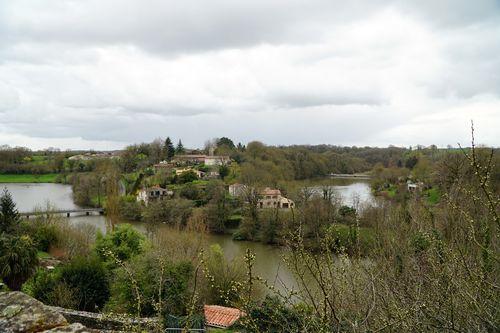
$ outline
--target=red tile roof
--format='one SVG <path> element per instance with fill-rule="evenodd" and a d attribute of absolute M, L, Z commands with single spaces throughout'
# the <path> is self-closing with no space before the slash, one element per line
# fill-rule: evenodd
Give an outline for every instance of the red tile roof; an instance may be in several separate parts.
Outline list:
<path fill-rule="evenodd" d="M 234 308 L 226 307 L 215 305 L 205 305 L 204 310 L 205 320 L 207 325 L 210 326 L 222 328 L 226 328 L 232 326 L 240 317 L 245 315 L 245 313 L 238 309 Z"/>
<path fill-rule="evenodd" d="M 263 190 L 262 190 L 260 194 L 263 195 L 281 195 L 281 191 L 278 189 L 272 189 L 268 187 Z"/>

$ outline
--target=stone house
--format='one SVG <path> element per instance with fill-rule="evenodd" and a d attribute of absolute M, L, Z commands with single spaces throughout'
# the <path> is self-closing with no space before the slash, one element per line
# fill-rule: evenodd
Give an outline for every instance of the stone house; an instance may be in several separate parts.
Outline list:
<path fill-rule="evenodd" d="M 286 197 L 282 196 L 281 191 L 277 189 L 266 188 L 260 192 L 260 198 L 258 202 L 258 208 L 278 208 L 287 209 L 294 208 L 294 202 Z"/>

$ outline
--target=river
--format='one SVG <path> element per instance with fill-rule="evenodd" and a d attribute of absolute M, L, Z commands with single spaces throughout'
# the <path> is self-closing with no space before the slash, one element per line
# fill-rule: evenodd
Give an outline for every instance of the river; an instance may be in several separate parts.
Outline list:
<path fill-rule="evenodd" d="M 283 249 L 279 247 L 253 242 L 234 241 L 230 235 L 208 235 L 209 244 L 219 244 L 229 260 L 243 257 L 248 248 L 256 255 L 254 267 L 255 273 L 265 279 L 272 284 L 276 284 L 277 289 L 284 291 L 283 284 L 288 288 L 297 287 L 293 274 L 284 266 L 282 258 Z M 61 209 L 74 209 L 79 207 L 73 203 L 71 186 L 67 185 L 39 183 L 35 184 L 14 184 L 0 184 L 0 188 L 6 187 L 12 195 L 19 211 L 24 212 L 32 211 L 38 208 L 44 209 L 47 205 Z M 307 186 L 318 192 L 326 186 L 331 187 L 343 203 L 349 205 L 360 203 L 372 203 L 374 200 L 371 193 L 368 181 L 357 179 L 329 179 L 320 181 L 315 184 L 308 183 Z M 107 224 L 104 216 L 96 215 L 89 216 L 73 216 L 69 218 L 71 224 L 90 224 L 105 233 Z M 139 230 L 144 230 L 144 224 L 139 223 L 135 224 Z"/>

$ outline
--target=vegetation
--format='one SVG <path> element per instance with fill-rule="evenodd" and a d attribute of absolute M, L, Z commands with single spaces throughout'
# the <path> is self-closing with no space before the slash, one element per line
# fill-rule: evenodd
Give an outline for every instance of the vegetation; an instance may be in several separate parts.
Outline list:
<path fill-rule="evenodd" d="M 191 172 L 184 176 L 152 171 L 151 165 L 165 159 L 172 161 L 184 148 L 180 141 L 177 150 L 162 140 L 128 147 L 119 159 L 96 162 L 91 171 L 75 173 L 70 178 L 77 199 L 90 205 L 104 205 L 111 223 L 110 231 L 104 235 L 70 226 L 58 218 L 41 216 L 31 224 L 21 223 L 10 194 L 4 192 L 1 201 L 0 275 L 10 289 L 22 289 L 46 303 L 91 311 L 103 311 L 132 316 L 154 316 L 161 318 L 159 332 L 176 316 L 185 328 L 197 326 L 204 303 L 238 307 L 248 314 L 240 319 L 237 330 L 244 332 L 496 332 L 500 326 L 499 247 L 500 222 L 499 217 L 500 172 L 498 151 L 474 145 L 458 151 L 419 147 L 415 150 L 391 147 L 386 149 L 321 146 L 270 147 L 258 142 L 235 145 L 228 137 L 207 142 L 206 151 L 230 155 L 235 162 L 229 166 L 224 179 L 196 179 Z M 241 258 L 228 261 L 219 246 L 206 246 L 205 233 L 226 233 L 239 222 L 234 239 L 256 241 L 284 248 L 283 265 L 293 273 L 297 285 L 280 287 L 256 275 L 253 264 L 267 258 L 257 258 L 249 251 Z M 305 180 L 327 174 L 371 170 L 371 185 L 375 194 L 386 197 L 371 205 L 356 203 L 346 207 L 327 184 L 315 187 L 307 186 Z M 296 203 L 293 209 L 258 209 L 259 189 L 264 186 L 275 186 Z M 142 204 L 134 200 L 134 193 L 140 186 L 160 184 L 174 191 L 174 196 Z M 62 264 L 52 271 L 36 269 L 40 250 L 61 260 Z M 113 223 L 119 216 L 144 221 L 147 230 L 143 235 L 131 226 Z M 228 196 L 226 185 L 237 180 L 249 186 L 238 198 Z M 167 234 L 160 224 L 170 228 Z"/>

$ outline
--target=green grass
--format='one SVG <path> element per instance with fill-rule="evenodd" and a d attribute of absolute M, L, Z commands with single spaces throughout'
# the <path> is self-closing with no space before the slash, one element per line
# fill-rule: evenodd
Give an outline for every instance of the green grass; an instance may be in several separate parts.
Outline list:
<path fill-rule="evenodd" d="M 37 257 L 40 259 L 48 259 L 52 258 L 52 256 L 46 252 L 40 251 L 37 252 Z"/>
<path fill-rule="evenodd" d="M 433 204 L 433 205 L 438 203 L 440 199 L 440 194 L 438 190 L 439 189 L 433 188 L 430 189 L 425 191 L 425 196 L 426 194 L 428 203 Z"/>
<path fill-rule="evenodd" d="M 56 182 L 56 178 L 58 174 L 53 173 L 49 174 L 44 174 L 40 175 L 32 174 L 0 174 L 0 183 L 52 183 Z"/>

